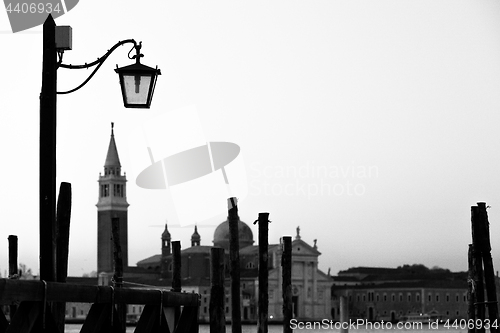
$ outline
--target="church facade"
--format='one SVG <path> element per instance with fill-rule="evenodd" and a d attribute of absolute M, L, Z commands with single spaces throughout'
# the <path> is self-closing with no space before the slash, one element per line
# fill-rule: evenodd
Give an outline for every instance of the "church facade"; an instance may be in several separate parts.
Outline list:
<path fill-rule="evenodd" d="M 126 199 L 126 177 L 122 174 L 120 161 L 112 127 L 109 146 L 104 167 L 104 175 L 99 175 L 99 184 L 97 209 L 98 245 L 97 271 L 99 276 L 99 284 L 109 284 L 114 271 L 113 256 L 113 247 L 111 227 L 114 218 L 120 224 L 120 242 L 124 267 L 124 286 L 146 286 L 166 290 L 171 290 L 172 270 L 171 235 L 166 224 L 161 237 L 161 250 L 159 254 L 153 255 L 138 262 L 136 267 L 128 266 L 128 255 L 127 210 L 129 205 Z M 317 249 L 316 240 L 312 246 L 301 239 L 299 227 L 292 243 L 292 295 L 294 317 L 300 320 L 320 320 L 330 318 L 331 308 L 331 288 L 333 281 L 330 276 L 318 269 L 318 259 L 321 254 Z M 210 285 L 210 250 L 213 246 L 224 248 L 226 255 L 225 262 L 226 284 L 225 311 L 227 320 L 231 320 L 231 306 L 229 288 L 230 284 L 229 273 L 229 223 L 226 219 L 216 228 L 213 236 L 212 245 L 201 245 L 201 237 L 195 225 L 190 246 L 181 249 L 181 282 L 183 291 L 199 293 L 201 297 L 200 310 L 200 321 L 209 321 Z M 253 322 L 257 321 L 258 271 L 258 246 L 254 244 L 253 232 L 245 222 L 239 220 L 240 272 L 241 307 L 242 321 Z M 282 294 L 281 247 L 279 243 L 269 244 L 269 321 L 278 321 L 282 320 Z M 128 317 L 140 316 L 141 308 L 130 308 Z"/>
<path fill-rule="evenodd" d="M 297 234 L 292 242 L 292 288 L 293 316 L 299 320 L 319 320 L 331 318 L 331 287 L 333 283 L 332 278 L 318 269 L 318 258 L 321 254 L 317 249 L 317 245 L 312 246 L 302 240 L 297 227 Z M 200 245 L 201 238 L 196 227 L 191 238 L 191 246 L 181 250 L 181 277 L 183 290 L 195 292 L 201 294 L 200 320 L 209 321 L 210 283 L 210 250 L 212 246 Z M 240 219 L 239 224 L 240 261 L 241 319 L 245 322 L 255 322 L 257 318 L 258 290 L 258 245 L 254 245 L 253 233 L 249 226 Z M 282 309 L 283 304 L 282 295 L 282 273 L 281 260 L 282 252 L 280 244 L 270 244 L 268 248 L 269 259 L 269 305 L 268 312 L 270 321 L 279 321 L 283 320 Z M 162 237 L 162 254 L 152 256 L 138 262 L 137 266 L 149 272 L 159 271 L 162 279 L 166 281 L 171 281 L 172 271 L 172 257 L 169 247 L 171 236 L 166 224 Z M 213 246 L 225 248 L 226 291 L 225 304 L 226 319 L 231 321 L 231 313 L 229 267 L 229 222 L 226 220 L 217 227 L 214 233 Z"/>

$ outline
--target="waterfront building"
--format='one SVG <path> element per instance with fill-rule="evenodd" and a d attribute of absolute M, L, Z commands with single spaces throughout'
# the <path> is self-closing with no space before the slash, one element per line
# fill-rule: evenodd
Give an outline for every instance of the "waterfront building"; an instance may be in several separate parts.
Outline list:
<path fill-rule="evenodd" d="M 339 273 L 334 279 L 334 284 L 332 288 L 332 318 L 338 320 L 340 316 L 340 297 L 346 297 L 350 319 L 365 319 L 369 321 L 399 321 L 404 320 L 409 316 L 417 314 L 429 314 L 433 318 L 445 320 L 466 319 L 468 303 L 467 296 L 467 276 L 465 272 L 455 273 L 441 269 L 430 270 L 421 265 L 414 265 L 395 269 L 395 268 L 357 267 Z"/>

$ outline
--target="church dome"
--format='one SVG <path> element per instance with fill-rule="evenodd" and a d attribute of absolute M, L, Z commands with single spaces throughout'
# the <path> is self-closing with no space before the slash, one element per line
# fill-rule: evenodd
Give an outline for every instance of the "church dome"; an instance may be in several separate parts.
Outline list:
<path fill-rule="evenodd" d="M 222 223 L 215 229 L 213 242 L 214 246 L 218 246 L 226 249 L 227 251 L 229 248 L 229 221 L 227 220 Z M 239 232 L 238 231 L 239 237 L 239 247 L 242 248 L 251 245 L 253 245 L 254 241 L 253 237 L 253 233 L 249 226 L 243 221 L 239 220 L 238 226 Z"/>

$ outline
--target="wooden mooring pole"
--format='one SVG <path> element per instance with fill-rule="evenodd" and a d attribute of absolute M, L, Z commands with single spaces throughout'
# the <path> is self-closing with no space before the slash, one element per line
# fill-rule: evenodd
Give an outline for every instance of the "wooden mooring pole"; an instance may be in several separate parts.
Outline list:
<path fill-rule="evenodd" d="M 69 248 L 69 243 L 72 193 L 71 190 L 71 184 L 63 181 L 60 186 L 57 204 L 56 215 L 56 233 L 55 237 L 56 243 L 56 281 L 59 282 L 65 283 L 67 279 Z M 66 302 L 59 302 L 57 303 L 53 303 L 53 309 L 55 321 L 60 331 L 64 333 L 66 306 Z"/>
<path fill-rule="evenodd" d="M 210 271 L 210 281 L 211 285 L 209 309 L 210 333 L 226 333 L 225 307 L 224 268 L 224 248 L 213 247 L 215 248 L 211 248 Z"/>
<path fill-rule="evenodd" d="M 180 292 L 181 290 L 181 246 L 180 241 L 173 241 L 172 244 L 172 253 L 173 263 L 172 284 L 172 288 L 171 290 L 175 292 Z"/>
<path fill-rule="evenodd" d="M 491 249 L 488 218 L 486 210 L 486 203 L 480 202 L 475 206 L 471 206 L 471 213 L 473 250 L 475 262 L 474 264 L 475 270 L 475 278 L 474 278 L 476 294 L 476 319 L 481 320 L 483 323 L 485 319 L 485 306 L 488 305 L 488 317 L 491 323 L 498 320 L 498 308 L 496 292 L 495 278 L 491 254 Z M 496 333 L 500 330 L 496 327 L 491 326 L 489 331 Z M 484 327 L 476 328 L 476 332 L 481 333 L 485 331 Z M 485 301 L 484 292 L 486 286 L 487 301 Z M 484 266 L 484 275 L 483 272 L 483 264 Z M 483 282 L 483 274 L 484 276 L 484 285 Z"/>
<path fill-rule="evenodd" d="M 8 251 L 9 259 L 9 279 L 18 279 L 19 275 L 18 268 L 18 237 L 14 235 L 8 235 L 9 253 Z M 10 318 L 13 318 L 17 308 L 17 306 L 13 304 L 10 307 Z"/>
<path fill-rule="evenodd" d="M 231 323 L 232 333 L 242 333 L 241 320 L 241 315 L 240 284 L 240 269 L 239 246 L 239 220 L 237 203 L 237 199 L 233 197 L 228 199 L 228 213 L 229 235 L 229 249 L 230 265 L 231 287 Z"/>
<path fill-rule="evenodd" d="M 282 255 L 281 259 L 282 273 L 283 312 L 283 333 L 289 333 L 293 332 L 291 325 L 292 313 L 293 309 L 292 296 L 292 286 L 291 282 L 292 262 L 292 236 L 284 236 L 281 241 L 282 249 Z"/>
<path fill-rule="evenodd" d="M 259 286 L 258 309 L 258 333 L 268 333 L 268 275 L 268 233 L 269 213 L 259 213 L 259 217 L 257 221 L 259 225 L 259 274 Z"/>
<path fill-rule="evenodd" d="M 181 284 L 181 241 L 172 241 L 172 264 L 173 268 L 172 277 L 172 286 L 171 291 L 177 292 L 181 292 L 182 289 Z M 181 311 L 180 307 L 174 307 L 174 325 L 177 326 L 180 317 Z"/>

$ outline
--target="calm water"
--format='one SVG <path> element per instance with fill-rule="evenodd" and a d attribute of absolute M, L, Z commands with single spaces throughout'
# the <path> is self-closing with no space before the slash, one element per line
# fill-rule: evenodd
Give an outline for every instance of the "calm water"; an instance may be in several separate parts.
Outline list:
<path fill-rule="evenodd" d="M 420 328 L 404 329 L 354 329 L 350 329 L 349 332 L 362 333 L 373 333 L 385 331 L 386 332 L 396 333 L 400 332 L 409 333 L 451 333 L 449 332 L 458 333 L 467 333 L 467 329 L 447 329 L 441 325 L 439 328 L 430 328 L 424 325 Z M 304 332 L 325 333 L 329 332 L 340 333 L 338 329 L 323 328 L 309 329 L 302 329 L 296 328 L 293 332 Z M 242 333 L 257 333 L 257 325 L 242 325 Z M 66 325 L 65 333 L 77 333 L 81 330 L 81 325 Z M 268 333 L 280 333 L 283 331 L 281 325 L 270 325 L 268 329 Z M 208 325 L 200 325 L 199 333 L 209 333 L 210 331 Z M 136 327 L 127 327 L 127 333 L 133 333 L 135 328 Z M 226 333 L 231 333 L 231 328 L 229 324 L 226 328 Z"/>

